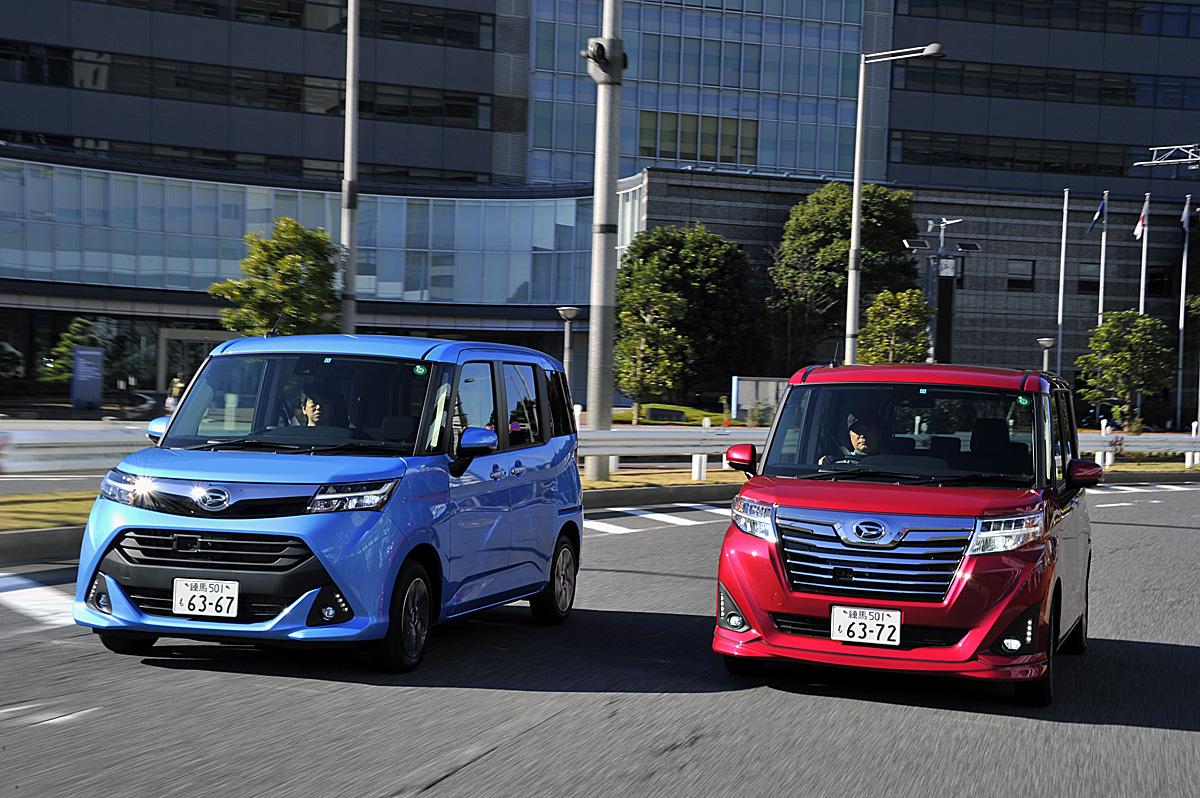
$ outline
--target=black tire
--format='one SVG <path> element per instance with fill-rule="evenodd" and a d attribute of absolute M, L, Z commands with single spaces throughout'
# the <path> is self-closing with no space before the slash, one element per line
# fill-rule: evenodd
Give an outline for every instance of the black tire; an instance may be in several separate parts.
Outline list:
<path fill-rule="evenodd" d="M 1051 705 L 1054 699 L 1054 686 L 1055 658 L 1059 629 L 1059 607 L 1057 602 L 1052 610 L 1051 621 L 1047 644 L 1047 670 L 1043 676 L 1035 680 L 1014 683 L 1014 690 L 1015 696 L 1021 703 L 1042 708 Z"/>
<path fill-rule="evenodd" d="M 1059 650 L 1062 654 L 1075 656 L 1084 654 L 1087 650 L 1089 609 L 1090 603 L 1089 593 L 1090 575 L 1090 562 L 1089 562 L 1085 584 L 1085 600 L 1083 612 L 1075 627 L 1071 631 L 1061 645 Z"/>
<path fill-rule="evenodd" d="M 530 606 L 533 617 L 536 622 L 550 625 L 563 623 L 569 616 L 574 602 L 578 569 L 577 552 L 569 539 L 561 534 L 556 542 L 551 562 L 550 578 L 545 589 L 530 599 Z"/>
<path fill-rule="evenodd" d="M 416 668 L 420 663 L 426 650 L 433 619 L 433 590 L 428 573 L 420 563 L 410 560 L 404 563 L 398 576 L 390 610 L 388 631 L 377 647 L 377 659 L 380 667 L 391 672 L 407 672 Z"/>
<path fill-rule="evenodd" d="M 144 656 L 149 655 L 158 638 L 151 635 L 123 634 L 111 632 L 99 632 L 100 641 L 106 649 L 117 654 L 133 656 Z"/>
<path fill-rule="evenodd" d="M 752 658 L 723 655 L 723 659 L 726 670 L 732 675 L 742 677 L 755 677 L 761 675 L 763 668 L 763 663 Z"/>

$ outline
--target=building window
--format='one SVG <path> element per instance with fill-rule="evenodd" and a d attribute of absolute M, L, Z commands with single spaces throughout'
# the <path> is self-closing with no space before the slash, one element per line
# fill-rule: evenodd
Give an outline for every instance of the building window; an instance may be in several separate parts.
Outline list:
<path fill-rule="evenodd" d="M 1200 6 L 1168 3 L 1134 2 L 1127 0 L 1085 0 L 1081 2 L 1015 2 L 1003 0 L 898 0 L 895 13 L 911 16 L 1035 27 L 1174 37 L 1200 38 Z"/>
<path fill-rule="evenodd" d="M 1035 260 L 1009 259 L 1007 263 L 1007 291 L 1033 292 L 1034 288 L 1034 280 Z"/>
<path fill-rule="evenodd" d="M 1013 171 L 1076 174 L 1114 177 L 1129 176 L 1132 163 L 1144 156 L 1144 145 L 1098 144 L 1094 142 L 1069 142 L 924 132 L 893 130 L 891 136 L 890 159 L 892 163 L 932 166 L 954 166 L 964 168 L 986 168 Z"/>
<path fill-rule="evenodd" d="M 1099 293 L 1100 281 L 1100 272 L 1099 263 L 1080 263 L 1077 286 L 1077 293 L 1097 295 Z"/>

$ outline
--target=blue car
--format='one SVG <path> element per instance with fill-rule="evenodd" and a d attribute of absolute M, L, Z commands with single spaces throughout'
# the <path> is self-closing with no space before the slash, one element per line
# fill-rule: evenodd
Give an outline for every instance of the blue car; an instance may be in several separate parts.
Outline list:
<path fill-rule="evenodd" d="M 420 664 L 433 624 L 477 610 L 526 598 L 537 622 L 562 623 L 573 607 L 583 525 L 581 484 L 576 465 L 577 435 L 562 365 L 541 352 L 513 346 L 398 337 L 323 335 L 237 339 L 217 346 L 188 387 L 172 417 L 151 421 L 147 435 L 158 444 L 125 457 L 104 479 L 83 537 L 74 612 L 76 622 L 94 629 L 107 649 L 143 656 L 160 637 L 253 641 L 370 642 L 382 667 L 407 671 Z"/>

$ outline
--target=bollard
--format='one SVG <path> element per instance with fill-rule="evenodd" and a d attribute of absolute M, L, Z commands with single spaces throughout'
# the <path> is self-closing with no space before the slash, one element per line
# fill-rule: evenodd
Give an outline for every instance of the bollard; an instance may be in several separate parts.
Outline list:
<path fill-rule="evenodd" d="M 583 410 L 583 406 L 580 404 L 574 404 L 572 407 L 576 430 L 580 429 L 582 425 L 581 422 L 581 418 Z"/>
<path fill-rule="evenodd" d="M 1104 467 L 1108 468 L 1112 466 L 1114 462 L 1114 453 L 1110 451 L 1104 453 Z"/>
<path fill-rule="evenodd" d="M 692 481 L 704 481 L 707 477 L 707 455 L 701 454 L 694 454 L 692 457 Z"/>
<path fill-rule="evenodd" d="M 1095 453 L 1094 459 L 1097 465 L 1104 466 L 1104 453 L 1099 451 Z"/>
<path fill-rule="evenodd" d="M 610 475 L 615 473 L 619 470 L 620 466 L 620 456 L 609 456 L 609 463 Z"/>

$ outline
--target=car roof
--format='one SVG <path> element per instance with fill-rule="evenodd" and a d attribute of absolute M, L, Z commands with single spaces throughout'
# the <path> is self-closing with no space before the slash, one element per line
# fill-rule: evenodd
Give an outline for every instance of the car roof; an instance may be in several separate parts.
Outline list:
<path fill-rule="evenodd" d="M 389 357 L 440 362 L 455 362 L 463 352 L 477 352 L 481 358 L 500 358 L 507 356 L 520 356 L 533 359 L 549 371 L 562 371 L 561 364 L 554 358 L 536 350 L 515 345 L 402 336 L 345 334 L 258 337 L 234 339 L 220 344 L 212 351 L 212 355 L 312 353 Z"/>
<path fill-rule="evenodd" d="M 994 388 L 1001 390 L 1047 392 L 1053 387 L 1067 387 L 1066 383 L 1054 375 L 1035 371 L 951 364 L 882 364 L 876 365 L 828 366 L 811 366 L 796 372 L 789 381 L 791 385 L 821 383 L 902 383 L 948 385 Z"/>

